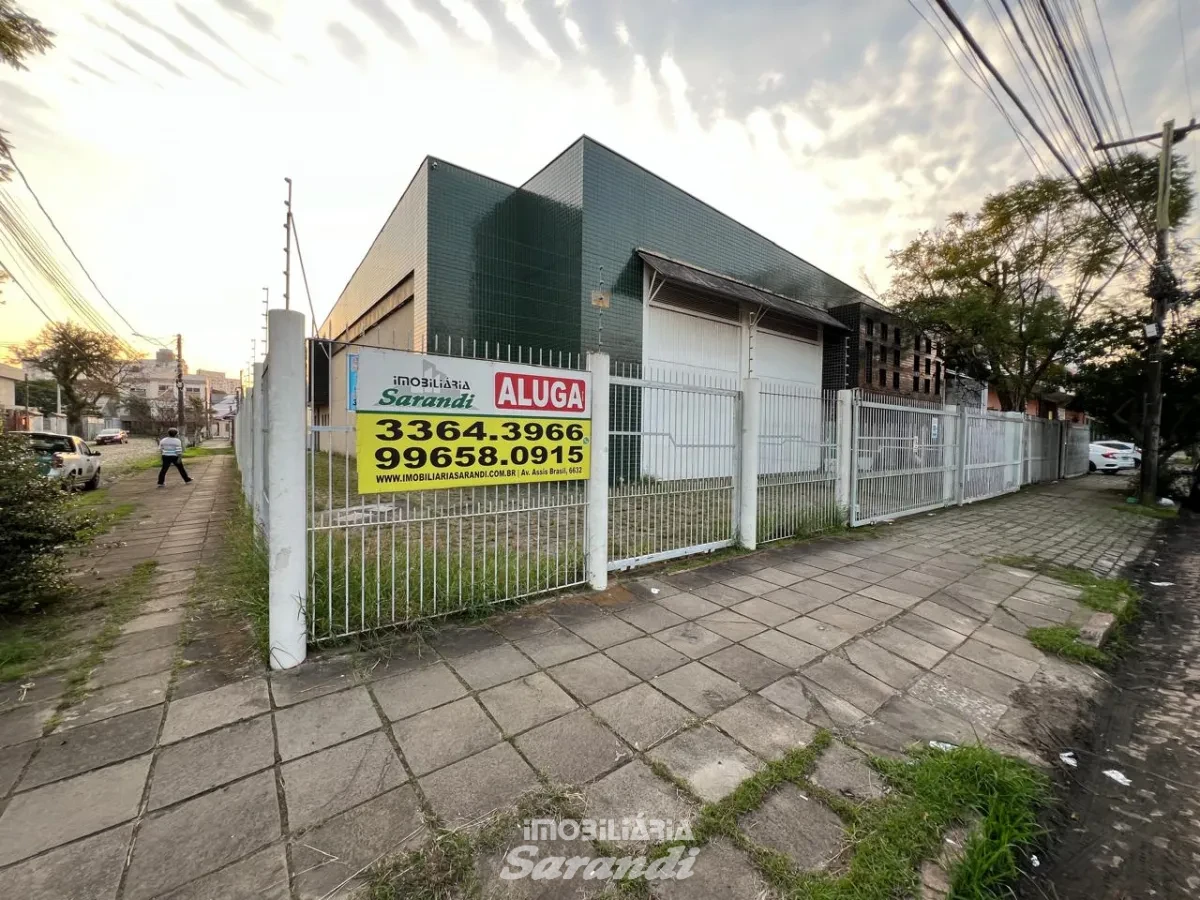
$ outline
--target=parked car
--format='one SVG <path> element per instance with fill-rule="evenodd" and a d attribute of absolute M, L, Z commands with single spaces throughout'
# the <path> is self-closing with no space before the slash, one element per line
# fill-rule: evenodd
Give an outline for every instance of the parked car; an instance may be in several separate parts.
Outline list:
<path fill-rule="evenodd" d="M 1140 468 L 1142 460 L 1142 454 L 1141 449 L 1134 444 L 1129 442 L 1104 440 L 1095 442 L 1096 445 L 1115 450 L 1129 452 L 1133 459 L 1134 468 Z"/>
<path fill-rule="evenodd" d="M 68 490 L 81 486 L 88 491 L 99 487 L 101 472 L 100 451 L 92 450 L 81 438 L 45 432 L 25 432 L 25 436 L 43 474 L 50 479 L 58 481 Z"/>
<path fill-rule="evenodd" d="M 1132 453 L 1126 449 L 1119 449 L 1108 446 L 1106 442 L 1092 442 L 1089 446 L 1089 472 L 1102 472 L 1106 474 L 1114 474 L 1120 470 L 1136 468 Z"/>
<path fill-rule="evenodd" d="M 97 434 L 94 440 L 95 445 L 116 444 L 128 444 L 128 436 L 127 432 L 121 429 L 104 429 Z"/>

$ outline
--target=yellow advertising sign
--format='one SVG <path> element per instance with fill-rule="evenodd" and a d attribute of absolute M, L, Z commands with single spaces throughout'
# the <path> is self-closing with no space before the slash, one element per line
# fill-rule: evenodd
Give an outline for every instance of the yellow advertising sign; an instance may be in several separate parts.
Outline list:
<path fill-rule="evenodd" d="M 356 417 L 358 491 L 363 494 L 588 478 L 590 470 L 590 420 L 496 415 L 447 415 L 398 411 L 393 413 L 359 412 Z"/>

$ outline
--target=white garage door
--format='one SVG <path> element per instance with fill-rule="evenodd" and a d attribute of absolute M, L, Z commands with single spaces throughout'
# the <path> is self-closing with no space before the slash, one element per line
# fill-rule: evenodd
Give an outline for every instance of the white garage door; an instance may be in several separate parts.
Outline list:
<path fill-rule="evenodd" d="M 823 420 L 820 386 L 822 373 L 822 352 L 817 344 L 780 334 L 758 330 L 754 344 L 753 374 L 760 379 L 762 391 L 760 445 L 760 474 L 769 475 L 816 471 L 822 466 Z"/>
<path fill-rule="evenodd" d="M 645 389 L 642 393 L 642 473 L 663 481 L 733 476 L 736 457 L 731 448 L 737 447 L 735 405 L 729 397 L 688 390 Z M 672 309 L 650 307 L 644 342 L 646 380 L 737 388 L 740 367 L 742 332 L 739 324 L 711 319 Z"/>

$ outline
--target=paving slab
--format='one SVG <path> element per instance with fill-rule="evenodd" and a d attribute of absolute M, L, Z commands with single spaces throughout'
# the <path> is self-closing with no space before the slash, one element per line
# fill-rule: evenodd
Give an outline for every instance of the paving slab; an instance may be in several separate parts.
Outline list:
<path fill-rule="evenodd" d="M 548 674 L 572 695 L 585 704 L 590 704 L 639 683 L 638 678 L 602 653 L 593 654 L 549 669 Z"/>
<path fill-rule="evenodd" d="M 806 643 L 825 650 L 831 650 L 839 646 L 852 638 L 854 634 L 834 625 L 808 616 L 804 616 L 780 626 L 781 631 Z"/>
<path fill-rule="evenodd" d="M 950 610 L 943 606 L 931 600 L 925 600 L 913 608 L 913 613 L 917 616 L 941 625 L 964 636 L 970 636 L 981 623 L 975 619 Z"/>
<path fill-rule="evenodd" d="M 703 664 L 736 682 L 747 691 L 755 691 L 779 679 L 789 673 L 789 668 L 745 647 L 737 644 L 705 657 Z"/>
<path fill-rule="evenodd" d="M 868 765 L 866 755 L 836 740 L 819 757 L 810 777 L 813 783 L 831 793 L 857 801 L 870 801 L 882 798 L 886 792 L 883 777 Z"/>
<path fill-rule="evenodd" d="M 840 729 L 856 725 L 867 717 L 866 713 L 847 701 L 835 695 L 816 683 L 807 680 L 801 676 L 789 676 L 761 690 L 759 694 L 791 713 L 818 727 Z"/>
<path fill-rule="evenodd" d="M 759 808 L 740 818 L 739 825 L 751 843 L 785 854 L 800 871 L 822 872 L 842 853 L 847 837 L 840 819 L 817 800 L 806 795 L 793 785 L 785 784 L 770 793 Z"/>
<path fill-rule="evenodd" d="M 761 596 L 779 587 L 771 582 L 749 575 L 743 574 L 725 580 L 725 583 L 752 596 Z"/>
<path fill-rule="evenodd" d="M 797 615 L 804 615 L 827 604 L 826 601 L 792 588 L 782 588 L 765 595 L 764 599 L 790 610 Z"/>
<path fill-rule="evenodd" d="M 155 763 L 149 800 L 149 809 L 158 809 L 188 798 L 273 765 L 275 761 L 274 737 L 269 717 L 265 716 L 243 722 L 171 745 L 162 749 Z"/>
<path fill-rule="evenodd" d="M 669 821 L 675 824 L 692 821 L 697 811 L 691 802 L 673 785 L 655 775 L 647 764 L 636 758 L 592 785 L 585 792 L 586 815 L 590 818 L 630 822 L 639 817 Z"/>
<path fill-rule="evenodd" d="M 516 734 L 577 709 L 577 703 L 544 672 L 537 673 L 490 689 L 478 695 L 480 701 L 507 735 Z"/>
<path fill-rule="evenodd" d="M 780 631 L 769 630 L 744 641 L 744 645 L 754 651 L 767 657 L 791 670 L 800 668 L 823 654 L 824 650 Z"/>
<path fill-rule="evenodd" d="M 1060 624 L 1066 623 L 1071 617 L 1071 613 L 1060 608 L 1024 600 L 1014 597 L 1004 600 L 1003 607 L 1011 613 L 1024 621 L 1028 621 L 1030 617 L 1048 621 L 1049 623 Z"/>
<path fill-rule="evenodd" d="M 711 584 L 712 580 L 703 569 L 699 568 L 684 571 L 665 576 L 661 580 L 679 591 L 690 591 Z"/>
<path fill-rule="evenodd" d="M 807 746 L 816 734 L 816 728 L 759 695 L 751 695 L 711 717 L 709 721 L 763 759 L 770 760 L 780 759 L 791 750 Z"/>
<path fill-rule="evenodd" d="M 930 669 L 942 660 L 948 651 L 891 625 L 870 633 L 870 638 L 872 642 L 894 654 L 903 658 L 923 669 Z"/>
<path fill-rule="evenodd" d="M 732 641 L 736 642 L 748 638 L 765 630 L 766 626 L 731 609 L 719 609 L 717 612 L 697 620 L 699 625 Z"/>
<path fill-rule="evenodd" d="M 536 609 L 524 614 L 508 614 L 488 621 L 492 628 L 511 641 L 519 640 L 554 629 L 558 626 L 556 621 L 548 616 L 543 610 Z"/>
<path fill-rule="evenodd" d="M 141 824 L 134 847 L 124 892 L 126 900 L 147 900 L 215 871 L 278 839 L 282 833 L 274 773 L 263 772 L 158 813 L 151 813 Z"/>
<path fill-rule="evenodd" d="M 451 658 L 448 663 L 462 679 L 474 690 L 483 690 L 525 675 L 535 671 L 536 666 L 512 645 L 505 643 L 463 656 Z"/>
<path fill-rule="evenodd" d="M 997 724 L 1008 707 L 1003 703 L 934 673 L 929 673 L 917 681 L 909 691 L 913 698 L 939 708 L 972 724 L 980 735 L 990 732 Z"/>
<path fill-rule="evenodd" d="M 9 868 L 0 871 L 0 896 L 14 900 L 115 900 L 133 829 L 133 824 L 127 824 L 59 848 Z"/>
<path fill-rule="evenodd" d="M 840 599 L 834 606 L 849 610 L 872 619 L 877 623 L 885 621 L 900 614 L 901 610 L 894 606 L 864 596 L 860 594 L 851 594 Z"/>
<path fill-rule="evenodd" d="M 655 636 L 659 641 L 693 659 L 697 659 L 730 645 L 729 640 L 693 622 L 689 622 L 682 625 L 671 628 L 659 633 Z"/>
<path fill-rule="evenodd" d="M 957 651 L 944 659 L 933 671 L 958 685 L 970 688 L 1007 706 L 1013 693 L 1021 686 L 1022 682 L 958 655 Z"/>
<path fill-rule="evenodd" d="M 734 612 L 770 627 L 777 626 L 796 618 L 798 614 L 795 610 L 774 603 L 761 597 L 754 597 L 729 608 Z"/>
<path fill-rule="evenodd" d="M 291 852 L 296 878 L 296 893 L 300 900 L 323 900 L 331 896 L 343 896 L 361 889 L 367 877 L 364 871 L 382 857 L 390 857 L 423 844 L 428 836 L 417 797 L 411 785 L 404 785 L 339 815 L 293 839 Z"/>
<path fill-rule="evenodd" d="M 117 640 L 109 654 L 109 658 L 117 657 L 131 654 L 139 654 L 151 649 L 177 645 L 182 632 L 182 626 L 178 624 L 173 624 L 128 635 Z"/>
<path fill-rule="evenodd" d="M 181 624 L 185 619 L 185 612 L 182 608 L 145 614 L 134 617 L 123 625 L 121 631 L 121 635 L 128 635 L 161 627 Z"/>
<path fill-rule="evenodd" d="M 522 795 L 537 789 L 539 783 L 535 773 L 510 744 L 502 743 L 420 779 L 420 787 L 434 811 L 447 827 L 457 827 L 476 820 L 494 811 L 513 807 Z"/>
<path fill-rule="evenodd" d="M 912 743 L 925 744 L 931 740 L 960 744 L 973 743 L 983 735 L 977 727 L 966 720 L 944 709 L 929 704 L 907 695 L 894 698 L 876 712 L 875 718 L 892 728 L 904 737 L 899 750 Z"/>
<path fill-rule="evenodd" d="M 137 814 L 151 759 L 148 754 L 137 758 L 40 787 L 13 797 L 0 817 L 0 867 L 132 819 Z M 63 815 L 69 809 L 72 815 Z"/>
<path fill-rule="evenodd" d="M 815 682 L 868 714 L 872 713 L 896 693 L 893 688 L 839 657 L 830 655 L 806 669 L 804 674 L 807 679 Z"/>
<path fill-rule="evenodd" d="M 252 854 L 216 872 L 198 879 L 162 897 L 161 900 L 243 900 L 290 900 L 288 871 L 284 845 L 280 843 Z"/>
<path fill-rule="evenodd" d="M 351 687 L 358 682 L 356 659 L 350 656 L 338 656 L 325 659 L 308 660 L 304 665 L 280 672 L 274 672 L 271 676 L 271 692 L 276 706 L 283 707 L 310 700 Z"/>
<path fill-rule="evenodd" d="M 979 641 L 1010 654 L 1039 664 L 1045 659 L 1045 655 L 1030 643 L 1023 633 L 1018 635 L 997 627 L 989 622 L 976 631 L 971 640 Z"/>
<path fill-rule="evenodd" d="M 889 577 L 888 575 L 867 569 L 855 564 L 852 564 L 836 568 L 839 574 L 872 584 L 878 583 Z"/>
<path fill-rule="evenodd" d="M 724 607 L 718 604 L 691 593 L 679 593 L 656 601 L 659 605 L 683 619 L 690 620 L 709 615 Z"/>
<path fill-rule="evenodd" d="M 734 681 L 698 662 L 693 662 L 653 679 L 652 685 L 699 716 L 705 717 L 745 696 L 746 691 Z"/>
<path fill-rule="evenodd" d="M 855 666 L 897 691 L 902 691 L 925 671 L 923 669 L 910 663 L 866 638 L 859 638 L 843 646 L 842 651 Z"/>
<path fill-rule="evenodd" d="M 716 802 L 724 798 L 762 767 L 761 761 L 715 729 L 708 726 L 701 726 L 682 733 L 657 747 L 648 754 L 652 760 L 664 764 L 676 776 L 684 780 L 696 795 L 705 802 Z"/>
<path fill-rule="evenodd" d="M 78 727 L 130 712 L 164 703 L 171 673 L 165 671 L 105 687 L 91 693 L 77 705 L 71 707 L 62 714 L 62 723 L 58 728 L 63 729 Z"/>
<path fill-rule="evenodd" d="M 280 757 L 286 761 L 317 751 L 379 728 L 382 724 L 365 686 L 356 688 L 297 704 L 276 712 L 275 719 Z"/>
<path fill-rule="evenodd" d="M 852 634 L 857 634 L 870 629 L 878 624 L 875 620 L 835 604 L 831 604 L 811 612 L 811 618 L 840 629 L 845 632 Z"/>
<path fill-rule="evenodd" d="M 644 750 L 665 739 L 683 728 L 692 719 L 692 714 L 686 709 L 660 693 L 648 684 L 644 683 L 600 701 L 591 707 L 592 711 L 621 737 L 636 749 Z"/>
<path fill-rule="evenodd" d="M 539 666 L 545 668 L 593 653 L 594 647 L 565 628 L 559 628 L 552 631 L 545 632 L 516 642 L 518 647 Z"/>
<path fill-rule="evenodd" d="M 652 637 L 644 637 L 607 649 L 605 654 L 622 666 L 641 678 L 649 679 L 687 663 L 689 658 Z"/>
<path fill-rule="evenodd" d="M 167 744 L 244 719 L 269 711 L 270 705 L 267 683 L 264 678 L 250 678 L 217 689 L 178 700 L 169 704 L 165 723 L 160 741 Z"/>
<path fill-rule="evenodd" d="M 89 679 L 89 685 L 94 688 L 100 688 L 141 677 L 166 671 L 173 667 L 177 649 L 171 645 L 146 651 L 143 653 L 114 657 L 104 662 L 93 670 Z"/>
<path fill-rule="evenodd" d="M 615 612 L 616 616 L 644 632 L 651 634 L 683 623 L 685 619 L 658 603 L 650 602 L 640 602 Z"/>
<path fill-rule="evenodd" d="M 957 655 L 1001 674 L 1027 683 L 1038 673 L 1040 663 L 998 648 L 976 637 L 968 640 L 955 651 Z"/>
<path fill-rule="evenodd" d="M 871 586 L 869 582 L 853 578 L 835 571 L 833 572 L 825 572 L 815 576 L 811 580 L 818 583 L 828 585 L 847 593 L 855 593 Z"/>
<path fill-rule="evenodd" d="M 826 604 L 834 602 L 847 595 L 848 590 L 842 587 L 823 580 L 812 579 L 792 584 L 790 590 Z M 842 579 L 850 577 L 842 575 Z"/>
<path fill-rule="evenodd" d="M 963 642 L 967 636 L 945 626 L 910 611 L 910 612 L 893 620 L 890 624 L 901 631 L 947 651 L 953 650 Z"/>
<path fill-rule="evenodd" d="M 390 741 L 383 734 L 373 733 L 282 765 L 281 772 L 283 779 L 283 795 L 288 805 L 288 827 L 293 830 L 303 829 L 401 785 L 408 778 Z"/>
<path fill-rule="evenodd" d="M 449 628 L 435 632 L 429 639 L 430 645 L 445 658 L 451 659 L 505 644 L 505 640 L 500 634 L 484 626 L 469 626 Z"/>
<path fill-rule="evenodd" d="M 21 775 L 27 762 L 38 745 L 36 741 L 28 741 L 0 749 L 0 798 L 5 796 Z"/>
<path fill-rule="evenodd" d="M 750 598 L 752 594 L 722 582 L 718 581 L 696 589 L 691 592 L 721 606 L 730 606 Z"/>
<path fill-rule="evenodd" d="M 653 577 L 642 577 L 623 584 L 634 597 L 645 599 L 651 599 L 668 596 L 681 590 L 668 579 L 661 579 Z M 694 571 L 703 572 L 703 568 Z"/>
<path fill-rule="evenodd" d="M 516 746 L 529 762 L 552 782 L 573 785 L 585 784 L 610 771 L 632 756 L 632 752 L 613 733 L 584 710 L 578 710 L 563 717 L 528 731 L 515 739 Z"/>
<path fill-rule="evenodd" d="M 641 636 L 642 631 L 614 615 L 602 615 L 593 619 L 576 623 L 567 623 L 567 627 L 594 647 L 603 649 Z M 643 602 L 634 600 L 635 604 Z"/>
<path fill-rule="evenodd" d="M 864 595 L 905 608 L 909 608 L 920 600 L 934 593 L 946 583 L 942 579 L 932 578 L 935 584 L 929 583 L 927 575 L 923 580 L 915 571 L 909 571 L 900 575 L 891 577 L 878 582 L 869 589 L 859 589 Z"/>
<path fill-rule="evenodd" d="M 445 706 L 436 708 L 400 721 L 393 726 L 393 731 L 406 761 L 416 775 L 422 775 L 491 746 L 502 739 L 500 731 L 474 698 L 466 697 Z"/>
<path fill-rule="evenodd" d="M 25 791 L 38 786 L 99 768 L 108 764 L 148 753 L 154 747 L 162 717 L 162 707 L 158 706 L 53 734 L 41 740 L 38 754 L 22 778 L 18 789 Z"/>
<path fill-rule="evenodd" d="M 806 563 L 801 561 L 790 560 L 778 563 L 777 568 L 795 575 L 802 579 L 810 579 L 820 575 L 827 570 Z"/>
<path fill-rule="evenodd" d="M 439 662 L 428 667 L 379 680 L 372 684 L 371 690 L 388 719 L 395 721 L 456 700 L 466 695 L 467 690 L 447 665 Z"/>

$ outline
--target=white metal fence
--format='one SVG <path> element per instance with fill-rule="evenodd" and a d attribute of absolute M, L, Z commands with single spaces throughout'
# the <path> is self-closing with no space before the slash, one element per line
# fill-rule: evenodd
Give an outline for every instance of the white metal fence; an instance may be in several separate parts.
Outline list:
<path fill-rule="evenodd" d="M 300 314 L 272 310 L 271 358 L 257 365 L 235 416 L 234 442 L 246 497 L 269 552 L 271 575 L 271 659 L 277 668 L 302 660 L 305 643 L 451 614 L 586 583 L 603 588 L 608 572 L 741 543 L 745 547 L 846 524 L 861 525 L 996 496 L 1028 484 L 1084 474 L 1088 468 L 1089 427 L 1004 413 L 983 412 L 855 391 L 822 392 L 803 385 L 614 366 L 600 353 L 587 359 L 593 387 L 592 474 L 584 480 L 392 493 L 360 493 L 356 465 L 356 414 L 350 402 L 351 359 L 361 346 L 304 339 Z M 441 353 L 570 370 L 584 368 L 580 357 L 461 342 Z"/>
<path fill-rule="evenodd" d="M 736 539 L 737 480 L 739 457 L 740 392 L 738 383 L 684 372 L 642 372 L 640 366 L 615 364 L 610 378 L 608 540 L 608 570 L 617 570 L 732 545 Z"/>

